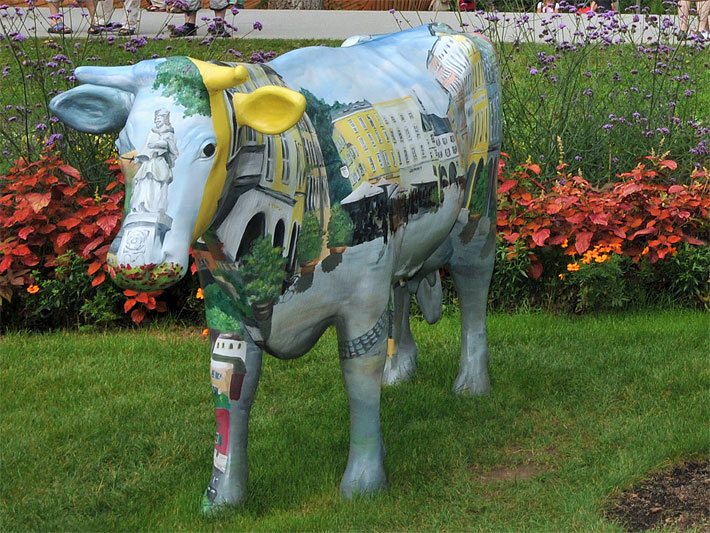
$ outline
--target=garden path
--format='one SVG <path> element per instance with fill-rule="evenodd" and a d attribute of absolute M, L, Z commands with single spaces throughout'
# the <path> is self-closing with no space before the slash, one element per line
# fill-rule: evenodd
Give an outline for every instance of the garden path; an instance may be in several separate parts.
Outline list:
<path fill-rule="evenodd" d="M 263 39 L 344 39 L 353 35 L 361 35 L 387 33 L 429 22 L 444 22 L 455 28 L 465 27 L 469 31 L 484 29 L 496 23 L 502 41 L 509 42 L 517 40 L 543 42 L 553 33 L 557 42 L 575 40 L 574 33 L 577 27 L 600 26 L 600 17 L 589 18 L 572 14 L 542 15 L 519 13 L 460 13 L 448 12 L 402 12 L 390 13 L 385 11 L 287 10 L 272 10 L 244 9 L 232 18 L 228 13 L 227 21 L 239 28 L 235 36 Z M 632 40 L 637 43 L 655 41 L 658 37 L 658 17 L 628 14 L 617 16 L 618 25 L 623 31 L 615 30 L 611 33 L 612 39 Z M 184 17 L 180 14 L 155 13 L 142 10 L 138 34 L 146 36 L 167 35 L 166 24 L 181 25 Z M 86 23 L 81 27 L 81 9 L 66 9 L 65 16 L 73 28 L 79 28 L 79 34 L 86 33 Z M 36 31 L 38 36 L 46 36 L 48 8 L 36 8 L 37 18 Z M 196 20 L 201 21 L 203 17 L 212 18 L 212 10 L 200 10 Z M 264 27 L 259 31 L 252 29 L 257 21 Z M 206 23 L 198 31 L 198 36 L 206 33 Z M 669 21 L 676 25 L 676 16 L 668 16 Z M 113 21 L 120 21 L 121 17 L 117 12 Z"/>

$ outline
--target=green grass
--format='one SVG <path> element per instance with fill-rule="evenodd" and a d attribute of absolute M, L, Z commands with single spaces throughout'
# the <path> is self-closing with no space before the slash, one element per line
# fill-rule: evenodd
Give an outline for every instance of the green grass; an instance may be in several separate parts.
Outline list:
<path fill-rule="evenodd" d="M 208 343 L 193 331 L 175 329 L 97 334 L 56 333 L 44 335 L 12 334 L 1 339 L 0 446 L 0 521 L 3 530 L 370 530 L 614 530 L 600 512 L 612 493 L 640 479 L 649 471 L 708 450 L 708 315 L 684 311 L 580 318 L 545 315 L 495 315 L 489 320 L 493 393 L 483 398 L 458 398 L 450 392 L 458 361 L 457 317 L 446 317 L 435 327 L 414 323 L 421 353 L 419 373 L 413 382 L 383 391 L 382 414 L 390 489 L 376 498 L 346 503 L 338 495 L 338 484 L 347 459 L 348 421 L 334 335 L 328 334 L 309 355 L 289 363 L 267 358 L 253 413 L 250 444 L 250 497 L 244 507 L 212 520 L 199 516 L 199 500 L 210 475 L 213 416 L 208 373 Z"/>

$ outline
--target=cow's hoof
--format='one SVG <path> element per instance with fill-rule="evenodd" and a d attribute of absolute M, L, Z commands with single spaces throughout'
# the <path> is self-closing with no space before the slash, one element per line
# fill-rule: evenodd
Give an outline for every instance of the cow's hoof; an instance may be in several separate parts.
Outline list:
<path fill-rule="evenodd" d="M 213 517 L 238 506 L 244 501 L 245 495 L 241 494 L 237 496 L 233 496 L 229 498 L 220 497 L 219 493 L 210 500 L 209 493 L 209 489 L 207 489 L 203 495 L 201 503 L 201 511 L 204 516 Z"/>
<path fill-rule="evenodd" d="M 383 384 L 388 385 L 392 385 L 408 381 L 414 376 L 416 368 L 416 347 L 410 350 L 400 346 L 396 354 L 391 357 L 387 357 L 383 373 Z"/>
<path fill-rule="evenodd" d="M 479 396 L 488 394 L 490 391 L 490 381 L 487 372 L 477 372 L 467 369 L 462 369 L 456 379 L 453 388 L 454 393 L 461 395 L 470 395 Z"/>
<path fill-rule="evenodd" d="M 359 496 L 371 495 L 385 489 L 387 485 L 386 475 L 381 460 L 373 461 L 354 461 L 348 466 L 341 482 L 340 489 L 342 496 L 348 499 Z"/>

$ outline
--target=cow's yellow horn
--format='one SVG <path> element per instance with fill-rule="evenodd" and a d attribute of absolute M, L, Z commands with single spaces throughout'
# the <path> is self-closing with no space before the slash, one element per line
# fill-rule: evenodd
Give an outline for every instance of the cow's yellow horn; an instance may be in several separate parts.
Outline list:
<path fill-rule="evenodd" d="M 261 133 L 273 135 L 283 133 L 297 123 L 304 114 L 306 107 L 306 101 L 303 95 L 295 91 L 282 87 L 269 85 L 260 88 L 249 94 L 235 93 L 233 99 L 237 115 L 237 120 L 240 124 L 248 126 Z"/>
<path fill-rule="evenodd" d="M 231 67 L 205 62 L 191 58 L 190 59 L 199 69 L 205 86 L 209 92 L 219 91 L 238 86 L 248 80 L 248 72 L 245 67 L 241 66 Z"/>

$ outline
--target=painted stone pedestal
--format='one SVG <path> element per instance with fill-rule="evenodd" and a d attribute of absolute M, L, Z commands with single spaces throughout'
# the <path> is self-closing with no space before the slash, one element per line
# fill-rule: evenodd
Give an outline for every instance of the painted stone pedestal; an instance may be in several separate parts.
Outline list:
<path fill-rule="evenodd" d="M 171 228 L 173 219 L 164 213 L 131 212 L 127 215 L 123 227 L 123 237 L 117 253 L 117 262 L 121 265 L 150 264 L 156 264 L 161 262 L 163 258 L 161 252 L 165 235 Z"/>

